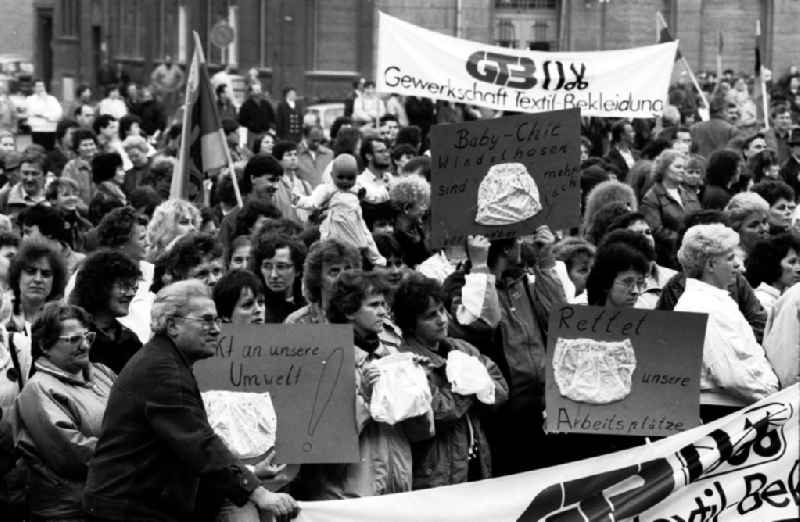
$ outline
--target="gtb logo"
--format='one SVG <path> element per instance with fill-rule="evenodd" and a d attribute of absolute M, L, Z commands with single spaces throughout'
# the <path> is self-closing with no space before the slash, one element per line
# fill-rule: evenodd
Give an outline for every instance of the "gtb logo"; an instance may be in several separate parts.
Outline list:
<path fill-rule="evenodd" d="M 541 77 L 537 78 L 537 66 L 531 58 L 522 56 L 513 56 L 500 53 L 483 51 L 477 51 L 472 53 L 466 63 L 466 71 L 475 79 L 488 83 L 524 90 L 531 89 L 541 81 L 540 88 L 547 90 L 560 90 L 587 89 L 588 83 L 584 80 L 586 73 L 585 64 L 569 63 L 568 71 L 562 61 L 548 60 L 541 62 Z"/>

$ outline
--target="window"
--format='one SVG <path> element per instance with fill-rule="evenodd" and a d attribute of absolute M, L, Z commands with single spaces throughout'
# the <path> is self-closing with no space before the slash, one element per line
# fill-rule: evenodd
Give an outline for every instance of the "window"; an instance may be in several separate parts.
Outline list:
<path fill-rule="evenodd" d="M 174 0 L 160 0 L 158 7 L 159 11 L 158 22 L 159 26 L 155 36 L 157 40 L 155 48 L 157 60 L 162 60 L 167 56 L 172 57 L 176 62 L 180 60 L 179 49 L 179 40 L 185 36 L 180 30 L 180 10 L 183 6 Z"/>
<path fill-rule="evenodd" d="M 60 21 L 60 32 L 62 36 L 78 37 L 79 33 L 79 5 L 78 0 L 62 0 L 61 4 Z"/>
<path fill-rule="evenodd" d="M 117 4 L 110 14 L 112 29 L 109 33 L 112 40 L 114 52 L 117 57 L 132 59 L 143 59 L 142 45 L 143 29 L 142 25 L 144 4 L 143 0 L 128 0 Z"/>
<path fill-rule="evenodd" d="M 556 36 L 555 31 L 550 29 L 556 25 L 546 20 L 538 20 L 531 27 L 531 34 L 532 38 L 528 43 L 528 48 L 532 50 L 549 51 L 555 49 L 556 45 Z"/>
<path fill-rule="evenodd" d="M 207 33 L 208 35 L 216 24 L 222 22 L 229 24 L 230 8 L 234 2 L 231 0 L 207 0 L 208 16 L 208 22 Z M 221 48 L 212 43 L 209 38 L 207 41 L 206 58 L 207 62 L 211 64 L 224 64 L 228 63 L 228 48 Z"/>
<path fill-rule="evenodd" d="M 495 0 L 495 8 L 528 9 L 555 9 L 557 1 L 555 0 Z"/>
<path fill-rule="evenodd" d="M 358 0 L 316 0 L 314 12 L 315 35 L 314 42 L 314 69 L 330 71 L 356 71 L 358 55 L 357 40 Z"/>
<path fill-rule="evenodd" d="M 500 20 L 497 25 L 495 41 L 496 45 L 504 47 L 515 48 L 517 47 L 515 26 L 510 20 Z"/>
<path fill-rule="evenodd" d="M 259 0 L 259 65 L 263 67 L 267 67 L 269 62 L 268 42 L 267 35 L 268 22 L 267 9 L 267 0 Z"/>

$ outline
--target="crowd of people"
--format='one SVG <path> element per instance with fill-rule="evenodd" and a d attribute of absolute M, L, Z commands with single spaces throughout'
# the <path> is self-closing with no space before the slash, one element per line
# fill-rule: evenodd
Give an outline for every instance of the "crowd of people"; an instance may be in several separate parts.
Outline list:
<path fill-rule="evenodd" d="M 237 171 L 214 172 L 194 201 L 169 198 L 182 126 L 151 87 L 112 84 L 101 101 L 83 87 L 74 106 L 65 111 L 38 81 L 27 113 L 34 143 L 17 151 L 16 125 L 0 129 L 0 507 L 3 520 L 258 520 L 260 511 L 291 518 L 298 510 L 296 501 L 349 498 L 430 488 L 542 468 L 645 443 L 639 438 L 544 433 L 543 422 L 547 323 L 551 310 L 566 303 L 708 313 L 702 360 L 699 417 L 707 423 L 798 381 L 800 348 L 800 219 L 796 205 L 800 182 L 800 74 L 794 69 L 774 88 L 767 127 L 750 110 L 747 82 L 741 78 L 721 78 L 710 93 L 710 120 L 698 118 L 699 94 L 679 83 L 671 88 L 663 118 L 644 120 L 582 119 L 580 182 L 582 223 L 570 231 L 541 227 L 528 236 L 491 241 L 479 235 L 439 250 L 430 247 L 431 166 L 428 134 L 432 125 L 504 116 L 491 110 L 413 97 L 377 95 L 373 82 L 357 81 L 341 116 L 328 131 L 306 116 L 295 89 L 288 87 L 274 108 L 259 81 L 250 81 L 246 102 L 235 108 L 223 80 L 215 88 L 219 113 Z M 191 369 L 194 362 L 214 354 L 221 324 L 349 324 L 353 327 L 360 462 L 302 466 L 291 473 L 268 458 L 251 466 L 238 460 L 211 429 Z M 425 371 L 431 392 L 429 413 L 391 424 L 373 419 L 367 406 L 380 375 L 377 360 L 405 352 Z M 455 351 L 472 361 L 489 385 L 486 395 L 457 393 L 446 369 Z M 181 83 L 171 63 L 157 75 L 160 82 Z"/>

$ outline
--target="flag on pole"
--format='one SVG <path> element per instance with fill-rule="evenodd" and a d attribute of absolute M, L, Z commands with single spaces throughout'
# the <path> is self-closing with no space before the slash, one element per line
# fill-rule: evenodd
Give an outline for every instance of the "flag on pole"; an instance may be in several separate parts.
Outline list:
<path fill-rule="evenodd" d="M 762 39 L 760 19 L 756 20 L 755 45 L 755 76 L 757 80 L 755 83 L 754 97 L 761 100 L 761 111 L 762 120 L 766 128 L 770 127 L 769 116 L 769 93 L 766 84 L 769 71 L 762 65 L 761 55 Z"/>
<path fill-rule="evenodd" d="M 675 38 L 671 35 L 666 22 L 663 16 L 660 11 L 657 11 L 657 26 L 660 28 L 658 34 L 658 42 L 661 43 L 674 41 Z M 682 55 L 679 48 L 676 52 L 675 61 L 681 60 Z"/>
<path fill-rule="evenodd" d="M 170 197 L 175 198 L 200 201 L 203 193 L 203 183 L 206 173 L 213 169 L 218 169 L 227 166 L 227 144 L 220 122 L 209 77 L 207 66 L 198 34 L 194 32 L 195 47 L 187 80 L 180 151 L 178 158 L 178 166 L 172 178 Z"/>

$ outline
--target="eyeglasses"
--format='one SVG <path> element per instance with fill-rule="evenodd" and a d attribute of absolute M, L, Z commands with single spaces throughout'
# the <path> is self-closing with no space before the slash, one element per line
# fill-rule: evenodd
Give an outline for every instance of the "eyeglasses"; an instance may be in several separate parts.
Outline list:
<path fill-rule="evenodd" d="M 274 268 L 279 272 L 285 272 L 291 270 L 295 266 L 288 263 L 277 263 L 273 264 L 264 262 L 261 266 L 262 270 L 268 273 L 272 272 Z"/>
<path fill-rule="evenodd" d="M 640 294 L 646 287 L 646 281 L 639 279 L 640 280 L 628 279 L 624 279 L 613 282 L 614 284 L 629 291 L 637 290 Z"/>
<path fill-rule="evenodd" d="M 96 332 L 90 331 L 84 331 L 68 336 L 59 336 L 58 339 L 64 341 L 73 346 L 77 346 L 80 342 L 85 340 L 87 344 L 92 345 L 96 337 Z"/>
<path fill-rule="evenodd" d="M 199 322 L 205 329 L 210 329 L 214 327 L 220 328 L 222 321 L 220 317 L 209 315 L 205 315 L 200 317 L 188 316 L 183 316 L 183 319 Z"/>
<path fill-rule="evenodd" d="M 121 294 L 135 294 L 138 289 L 138 282 L 130 281 L 119 281 L 114 284 Z"/>

